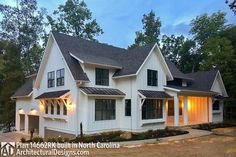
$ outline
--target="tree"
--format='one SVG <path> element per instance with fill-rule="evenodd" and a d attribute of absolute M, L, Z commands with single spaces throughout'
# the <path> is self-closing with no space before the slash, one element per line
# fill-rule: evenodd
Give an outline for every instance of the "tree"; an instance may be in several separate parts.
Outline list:
<path fill-rule="evenodd" d="M 225 3 L 228 4 L 229 7 L 234 13 L 236 16 L 236 0 L 231 0 L 229 3 L 229 0 L 225 0 Z"/>
<path fill-rule="evenodd" d="M 214 37 L 219 35 L 219 33 L 226 29 L 226 27 L 225 25 L 227 21 L 225 17 L 226 15 L 226 13 L 220 12 L 216 12 L 209 16 L 208 14 L 204 14 L 200 16 L 198 16 L 194 19 L 192 20 L 190 25 L 191 25 L 190 33 L 193 35 L 193 39 L 201 46 L 203 46 L 205 42 L 206 43 L 209 38 Z"/>
<path fill-rule="evenodd" d="M 3 63 L 1 66 L 0 73 L 0 81 L 2 86 L 0 88 L 0 103 L 2 107 L 4 110 L 3 115 L 0 120 L 0 123 L 3 123 L 8 130 L 10 132 L 10 128 L 13 124 L 15 117 L 15 105 L 14 101 L 10 99 L 10 98 L 19 86 L 23 83 L 24 77 L 22 67 L 21 69 L 20 48 L 14 42 L 4 41 L 0 41 L 0 52 L 3 52 L 0 56 Z"/>
<path fill-rule="evenodd" d="M 169 37 L 167 35 L 163 35 L 162 40 L 162 49 L 161 49 L 164 56 L 177 65 L 178 65 L 181 58 L 180 54 L 181 48 L 183 45 L 185 41 L 185 37 L 181 35 L 182 36 L 178 36 L 172 35 Z"/>
<path fill-rule="evenodd" d="M 196 45 L 194 41 L 187 39 L 183 36 L 178 36 L 172 35 L 168 37 L 169 36 L 164 35 L 162 38 L 162 49 L 161 49 L 164 56 L 174 63 L 179 69 L 181 71 L 185 73 L 192 72 L 194 72 L 194 70 L 199 68 L 199 56 L 197 53 L 196 49 Z"/>
<path fill-rule="evenodd" d="M 19 46 L 20 44 L 22 62 L 24 66 L 24 70 L 26 74 L 32 73 L 37 71 L 38 67 L 35 67 L 33 63 L 41 61 L 42 50 L 37 52 L 37 54 L 33 52 L 36 46 L 40 49 L 40 43 L 42 38 L 45 33 L 45 27 L 44 21 L 45 9 L 38 9 L 36 0 L 20 0 L 19 4 L 15 7 L 7 5 L 0 5 L 0 12 L 2 16 L 2 21 L 1 19 L 0 26 L 1 30 L 0 35 L 1 39 L 7 40 L 11 40 L 15 41 Z M 34 53 L 37 56 L 33 56 Z"/>
<path fill-rule="evenodd" d="M 134 34 L 136 34 L 135 41 L 135 43 L 128 47 L 131 48 L 140 46 L 144 46 L 148 44 L 154 43 L 158 43 L 159 45 L 160 38 L 159 40 L 160 32 L 161 22 L 159 17 L 156 17 L 155 13 L 151 10 L 147 15 L 145 14 L 144 13 L 142 21 L 143 25 L 143 29 L 142 31 L 138 31 Z"/>
<path fill-rule="evenodd" d="M 235 80 L 236 66 L 236 56 L 235 56 L 233 47 L 231 43 L 227 38 L 223 37 L 213 37 L 215 38 L 210 38 L 205 45 L 204 44 L 203 50 L 205 57 L 202 62 L 201 69 L 204 70 L 209 70 L 213 68 L 219 69 L 220 70 L 224 80 L 225 85 L 229 92 L 232 97 L 232 95 L 236 96 L 235 88 L 236 88 Z"/>
<path fill-rule="evenodd" d="M 103 33 L 102 29 L 100 27 L 97 23 L 95 19 L 92 19 L 92 15 L 91 11 L 87 8 L 87 6 L 85 2 L 80 0 L 67 0 L 65 4 L 66 5 L 60 5 L 57 10 L 53 11 L 53 16 L 47 16 L 48 22 L 48 23 L 51 27 L 51 30 L 64 33 L 83 38 L 91 40 L 94 40 L 94 37 Z"/>

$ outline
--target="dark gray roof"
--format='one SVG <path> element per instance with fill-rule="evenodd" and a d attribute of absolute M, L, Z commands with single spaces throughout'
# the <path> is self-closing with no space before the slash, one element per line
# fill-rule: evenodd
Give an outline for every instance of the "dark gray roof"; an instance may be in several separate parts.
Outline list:
<path fill-rule="evenodd" d="M 75 80 L 78 80 L 89 81 L 89 80 L 86 74 L 83 70 L 81 66 L 77 60 L 72 57 L 71 57 L 69 53 L 71 49 L 73 49 L 79 45 L 83 45 L 83 43 L 77 42 L 76 41 L 80 39 L 73 37 L 59 33 L 53 32 L 53 35 L 63 55 L 68 66 L 69 67 L 72 74 Z"/>
<path fill-rule="evenodd" d="M 26 97 L 30 95 L 30 94 L 33 90 L 33 80 L 34 78 L 32 77 L 28 77 L 30 78 L 27 78 L 25 82 L 21 87 L 16 90 L 16 91 L 12 96 L 12 98 L 22 97 Z"/>
<path fill-rule="evenodd" d="M 166 62 L 170 71 L 174 78 L 177 78 L 189 80 L 193 80 L 194 79 L 189 76 L 181 72 L 176 66 L 176 65 L 169 60 L 167 59 L 165 59 Z"/>
<path fill-rule="evenodd" d="M 118 89 L 105 88 L 101 88 L 87 87 L 80 87 L 80 89 L 84 92 L 89 95 L 106 95 L 110 96 L 108 95 L 117 96 L 125 96 L 125 93 L 124 93 Z"/>
<path fill-rule="evenodd" d="M 71 90 L 62 90 L 60 91 L 46 92 L 42 94 L 35 98 L 36 99 L 49 99 L 58 98 L 69 92 Z"/>
<path fill-rule="evenodd" d="M 149 53 L 152 48 L 153 48 L 154 44 L 151 44 L 147 46 L 135 48 L 128 50 L 116 47 L 110 45 L 104 44 L 75 37 L 67 35 L 61 33 L 53 32 L 53 35 L 57 42 L 66 60 L 68 65 L 72 72 L 73 76 L 79 80 L 89 80 L 79 64 L 74 58 L 70 56 L 70 53 L 80 59 L 86 63 L 100 64 L 105 65 L 116 67 L 118 69 L 114 76 L 119 76 L 126 75 L 135 74 Z"/>
<path fill-rule="evenodd" d="M 118 76 L 134 74 L 136 73 L 146 58 L 151 50 L 153 48 L 154 44 L 149 44 L 149 45 L 141 47 L 134 48 L 130 50 L 127 50 L 127 52 L 122 54 L 117 57 L 117 59 L 121 64 L 122 62 L 123 67 L 122 69 L 117 71 L 114 75 L 114 76 Z"/>
<path fill-rule="evenodd" d="M 172 97 L 163 91 L 157 91 L 143 90 L 138 90 L 138 92 L 139 92 L 147 98 L 160 98 L 158 99 L 167 98 L 172 98 Z"/>
<path fill-rule="evenodd" d="M 188 86 L 186 87 L 171 85 L 166 86 L 169 87 L 182 90 L 193 90 L 198 91 L 211 92 L 211 88 L 215 78 L 218 71 L 219 70 L 214 69 L 213 70 L 207 71 L 201 71 L 193 73 L 186 74 L 188 77 L 193 78 L 193 81 L 189 82 Z"/>

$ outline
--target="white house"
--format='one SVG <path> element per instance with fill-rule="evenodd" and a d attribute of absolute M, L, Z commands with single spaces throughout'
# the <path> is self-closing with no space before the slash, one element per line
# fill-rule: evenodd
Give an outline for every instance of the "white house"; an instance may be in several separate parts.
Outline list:
<path fill-rule="evenodd" d="M 186 74 L 181 73 L 174 64 L 164 58 L 157 44 L 150 45 L 129 50 L 119 48 L 112 46 L 78 38 L 59 33 L 54 32 L 50 34 L 44 55 L 39 69 L 37 75 L 32 75 L 28 77 L 24 85 L 18 89 L 12 97 L 16 100 L 16 130 L 28 133 L 33 129 L 42 137 L 51 136 L 65 136 L 74 137 L 80 134 L 80 123 L 82 123 L 84 133 L 88 134 L 107 131 L 119 130 L 137 132 L 153 129 L 162 129 L 168 126 L 181 126 L 212 122 L 221 122 L 223 119 L 223 98 L 228 96 L 219 71 L 215 70 Z"/>

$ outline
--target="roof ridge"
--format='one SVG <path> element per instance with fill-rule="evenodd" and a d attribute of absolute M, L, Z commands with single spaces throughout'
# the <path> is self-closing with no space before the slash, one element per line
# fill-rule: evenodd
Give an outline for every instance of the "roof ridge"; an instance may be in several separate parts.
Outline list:
<path fill-rule="evenodd" d="M 119 47 L 112 45 L 111 45 L 107 43 L 98 42 L 86 39 L 76 36 L 74 36 L 67 34 L 59 32 L 53 31 L 52 30 L 52 34 L 57 34 L 62 35 L 73 38 L 79 40 L 77 39 L 81 40 L 88 41 L 86 42 L 94 43 L 102 45 L 111 47 L 123 50 L 127 51 L 127 49 Z"/>

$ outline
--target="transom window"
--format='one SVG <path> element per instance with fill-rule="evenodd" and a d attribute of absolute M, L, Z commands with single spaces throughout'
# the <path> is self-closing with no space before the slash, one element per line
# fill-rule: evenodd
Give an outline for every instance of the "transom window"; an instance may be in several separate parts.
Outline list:
<path fill-rule="evenodd" d="M 64 68 L 62 69 L 57 70 L 57 74 L 56 72 L 57 76 L 57 86 L 63 86 L 64 84 Z"/>
<path fill-rule="evenodd" d="M 131 99 L 126 99 L 125 102 L 125 116 L 131 116 Z"/>
<path fill-rule="evenodd" d="M 95 102 L 95 121 L 104 120 L 113 120 L 115 119 L 116 105 L 115 106 L 116 101 L 113 99 L 96 99 Z"/>
<path fill-rule="evenodd" d="M 55 105 L 51 104 L 51 113 L 53 116 L 54 112 L 54 106 Z"/>
<path fill-rule="evenodd" d="M 53 71 L 49 72 L 48 73 L 48 88 L 50 88 L 55 86 L 55 72 Z"/>
<path fill-rule="evenodd" d="M 157 86 L 158 80 L 158 71 L 148 69 L 147 72 L 147 85 L 150 86 Z"/>
<path fill-rule="evenodd" d="M 67 108 L 65 104 L 63 106 L 63 115 L 67 115 Z"/>
<path fill-rule="evenodd" d="M 57 103 L 57 115 L 60 115 L 60 104 Z"/>
<path fill-rule="evenodd" d="M 146 99 L 143 104 L 142 109 L 142 118 L 143 120 L 150 119 L 156 119 L 163 118 L 163 102 L 162 100 L 152 99 Z"/>
<path fill-rule="evenodd" d="M 95 76 L 96 74 L 95 79 L 96 79 L 95 81 L 96 85 L 102 85 L 109 86 L 109 70 L 107 69 L 96 68 L 95 71 Z"/>

